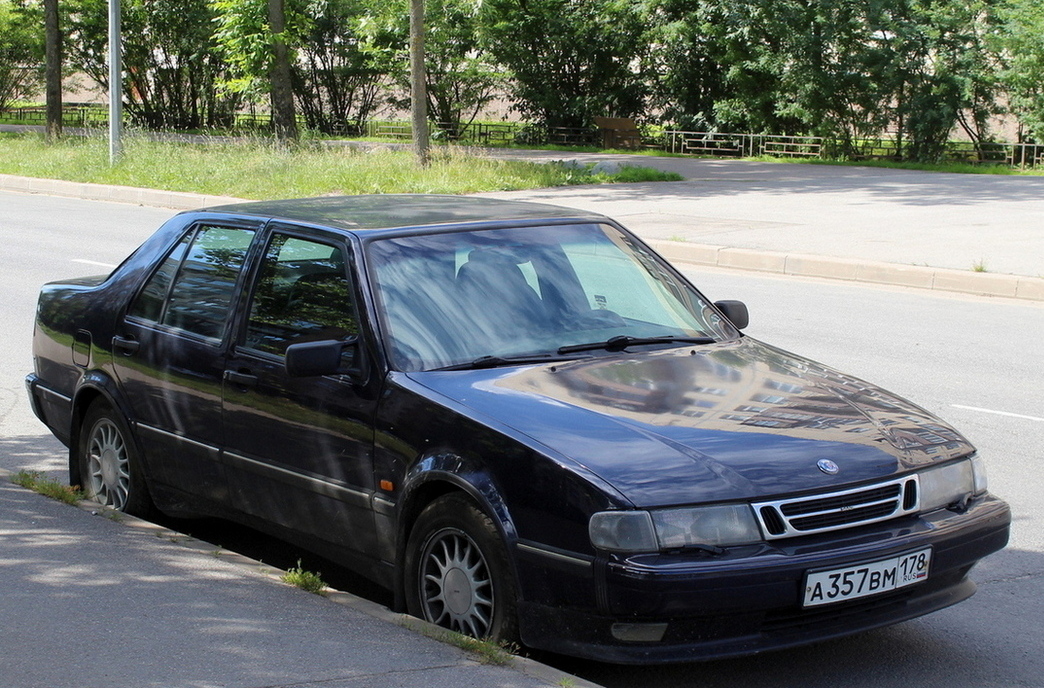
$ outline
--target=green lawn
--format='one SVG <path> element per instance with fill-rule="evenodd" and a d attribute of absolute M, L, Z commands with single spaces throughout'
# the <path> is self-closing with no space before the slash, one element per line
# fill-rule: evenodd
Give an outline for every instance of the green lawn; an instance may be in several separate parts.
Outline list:
<path fill-rule="evenodd" d="M 367 151 L 309 143 L 287 150 L 263 141 L 243 143 L 169 143 L 129 135 L 124 142 L 124 155 L 118 164 L 110 167 L 107 138 L 69 138 L 49 146 L 39 134 L 0 134 L 0 173 L 7 174 L 260 199 L 300 197 L 334 194 L 392 193 L 443 193 L 454 194 L 550 187 L 574 184 L 679 180 L 680 176 L 644 168 L 625 168 L 615 175 L 597 174 L 565 165 L 496 160 L 479 153 L 453 148 L 433 148 L 431 164 L 426 168 L 419 167 L 412 152 L 379 147 Z"/>

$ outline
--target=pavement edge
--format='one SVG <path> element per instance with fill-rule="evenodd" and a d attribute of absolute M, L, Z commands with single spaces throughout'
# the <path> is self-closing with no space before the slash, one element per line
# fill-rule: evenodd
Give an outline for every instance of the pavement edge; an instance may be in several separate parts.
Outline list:
<path fill-rule="evenodd" d="M 1044 278 L 970 271 L 926 266 L 864 261 L 853 259 L 803 254 L 794 254 L 667 240 L 645 240 L 665 258 L 672 262 L 787 275 L 916 288 L 939 291 L 1037 301 L 1044 301 Z"/>
<path fill-rule="evenodd" d="M 289 585 L 282 580 L 283 570 L 158 524 L 117 511 L 88 500 L 83 500 L 71 506 L 96 516 L 107 518 L 120 525 L 193 551 L 215 557 L 240 568 L 245 573 L 264 578 L 281 585 Z M 399 626 L 439 642 L 455 646 L 452 642 L 445 640 L 445 629 L 407 614 L 395 612 L 377 603 L 340 590 L 327 587 L 321 596 L 334 603 L 351 608 L 379 620 Z M 603 688 L 602 686 L 529 658 L 518 655 L 509 654 L 504 666 L 552 686 L 567 686 L 571 688 Z M 13 472 L 0 467 L 0 480 L 29 492 L 33 491 L 12 482 Z M 44 500 L 49 498 L 44 495 L 37 495 Z M 475 653 L 461 650 L 474 657 Z M 481 657 L 474 660 L 481 663 Z"/>

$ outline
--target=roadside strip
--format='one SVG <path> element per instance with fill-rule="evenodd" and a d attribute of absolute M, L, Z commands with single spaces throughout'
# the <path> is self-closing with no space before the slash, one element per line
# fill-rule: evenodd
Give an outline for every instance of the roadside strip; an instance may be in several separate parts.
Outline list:
<path fill-rule="evenodd" d="M 1044 301 L 1044 278 L 968 271 L 924 266 L 862 261 L 854 259 L 802 254 L 795 254 L 676 241 L 648 240 L 650 244 L 668 260 L 686 263 L 797 276 L 822 278 L 1037 301 Z M 0 190 L 43 194 L 187 210 L 244 201 L 239 198 L 26 177 L 0 174 Z"/>

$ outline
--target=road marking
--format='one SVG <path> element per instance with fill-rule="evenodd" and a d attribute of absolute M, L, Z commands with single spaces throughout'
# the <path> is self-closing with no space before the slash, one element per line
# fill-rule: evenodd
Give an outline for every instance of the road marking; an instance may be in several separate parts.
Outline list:
<path fill-rule="evenodd" d="M 1040 422 L 1044 422 L 1044 418 L 1039 417 L 995 410 L 981 408 L 954 404 L 951 407 L 967 410 L 997 415 L 1028 420 Z"/>
<path fill-rule="evenodd" d="M 111 269 L 114 269 L 116 266 L 112 264 L 105 263 L 83 259 L 71 259 L 71 262 L 74 262 L 89 265 Z"/>

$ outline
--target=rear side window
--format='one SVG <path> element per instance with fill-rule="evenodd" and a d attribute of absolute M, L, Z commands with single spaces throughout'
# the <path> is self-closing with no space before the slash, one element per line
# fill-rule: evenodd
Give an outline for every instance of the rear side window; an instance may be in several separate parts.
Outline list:
<path fill-rule="evenodd" d="M 129 310 L 129 315 L 156 322 L 210 338 L 220 338 L 228 315 L 234 289 L 254 234 L 254 230 L 213 226 L 200 226 L 184 237 L 175 247 L 146 283 Z"/>

